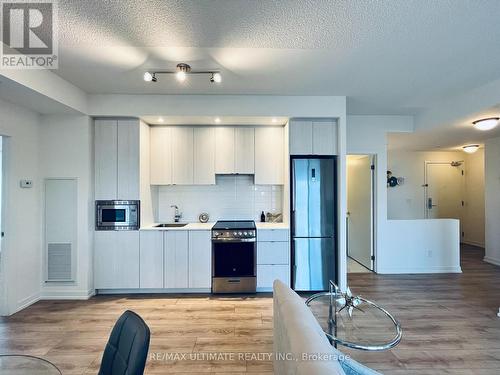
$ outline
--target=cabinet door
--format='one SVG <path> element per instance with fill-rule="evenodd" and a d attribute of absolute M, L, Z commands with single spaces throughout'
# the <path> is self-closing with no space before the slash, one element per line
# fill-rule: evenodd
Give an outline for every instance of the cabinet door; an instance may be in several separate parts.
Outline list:
<path fill-rule="evenodd" d="M 171 127 L 162 127 L 152 126 L 150 134 L 150 183 L 153 185 L 168 185 L 172 184 L 172 154 Z"/>
<path fill-rule="evenodd" d="M 118 120 L 117 127 L 117 194 L 117 199 L 126 200 L 140 200 L 139 185 L 140 180 L 139 173 L 139 120 Z"/>
<path fill-rule="evenodd" d="M 313 126 L 312 121 L 292 120 L 289 124 L 289 149 L 290 155 L 309 155 L 313 154 Z"/>
<path fill-rule="evenodd" d="M 266 264 L 270 265 L 281 264 L 289 264 L 289 257 L 290 249 L 289 242 L 257 242 L 257 264 Z"/>
<path fill-rule="evenodd" d="M 235 128 L 235 147 L 234 145 L 235 154 L 234 158 L 235 162 L 235 168 L 234 172 L 240 174 L 254 174 L 255 170 L 254 164 L 255 144 L 255 129 L 253 128 L 239 127 L 241 128 Z"/>
<path fill-rule="evenodd" d="M 189 231 L 189 288 L 211 288 L 211 263 L 212 265 L 211 257 L 211 235 L 210 231 Z"/>
<path fill-rule="evenodd" d="M 112 200 L 117 199 L 117 175 L 118 171 L 117 150 L 118 143 L 117 134 L 117 120 L 95 120 L 95 200 Z"/>
<path fill-rule="evenodd" d="M 337 137 L 336 135 L 337 131 L 336 122 L 330 121 L 316 121 L 312 123 L 313 135 L 313 155 L 335 155 L 337 152 Z"/>
<path fill-rule="evenodd" d="M 96 231 L 95 236 L 94 267 L 94 280 L 96 289 L 118 289 L 139 288 L 139 231 Z"/>
<path fill-rule="evenodd" d="M 287 285 L 290 285 L 290 265 L 257 265 L 257 289 L 272 290 L 274 280 L 278 279 Z"/>
<path fill-rule="evenodd" d="M 215 129 L 212 127 L 198 127 L 194 129 L 194 184 L 199 185 L 215 185 Z"/>
<path fill-rule="evenodd" d="M 234 157 L 235 151 L 235 129 L 232 127 L 216 127 L 215 130 L 216 143 L 215 156 L 215 168 L 216 174 L 229 174 L 234 173 L 235 167 L 235 161 Z"/>
<path fill-rule="evenodd" d="M 140 288 L 163 288 L 164 279 L 163 270 L 164 265 L 163 236 L 163 231 L 140 231 Z"/>
<path fill-rule="evenodd" d="M 278 185 L 284 183 L 284 148 L 283 127 L 261 127 L 255 129 L 255 184 L 265 184 Z"/>
<path fill-rule="evenodd" d="M 164 284 L 164 288 L 188 288 L 188 231 L 165 231 L 164 244 L 165 277 Z"/>
<path fill-rule="evenodd" d="M 194 140 L 193 135 L 193 128 L 181 126 L 176 127 L 172 127 L 172 183 L 182 185 L 192 185 L 193 183 L 194 162 L 193 153 Z"/>

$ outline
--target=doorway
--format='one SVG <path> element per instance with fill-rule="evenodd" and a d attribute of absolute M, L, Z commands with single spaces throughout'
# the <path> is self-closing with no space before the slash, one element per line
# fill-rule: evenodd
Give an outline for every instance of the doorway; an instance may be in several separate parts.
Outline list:
<path fill-rule="evenodd" d="M 358 273 L 374 271 L 374 206 L 375 198 L 374 181 L 375 159 L 373 155 L 347 155 L 347 241 L 348 273 Z"/>
<path fill-rule="evenodd" d="M 465 186 L 464 161 L 442 162 L 433 162 L 425 161 L 425 217 L 428 219 L 456 219 L 460 220 L 460 233 L 463 233 L 462 222 L 465 203 L 464 194 Z"/>

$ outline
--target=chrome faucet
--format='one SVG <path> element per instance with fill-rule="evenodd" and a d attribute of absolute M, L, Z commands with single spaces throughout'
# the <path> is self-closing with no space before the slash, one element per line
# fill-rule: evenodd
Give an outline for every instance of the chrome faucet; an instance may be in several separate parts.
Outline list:
<path fill-rule="evenodd" d="M 171 208 L 175 208 L 174 218 L 174 222 L 179 222 L 181 217 L 182 217 L 182 213 L 179 212 L 179 209 L 177 205 L 171 205 Z"/>

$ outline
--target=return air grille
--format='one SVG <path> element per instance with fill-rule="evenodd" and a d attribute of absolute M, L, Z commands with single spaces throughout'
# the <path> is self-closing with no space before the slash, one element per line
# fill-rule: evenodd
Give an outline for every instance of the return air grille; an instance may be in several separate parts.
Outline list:
<path fill-rule="evenodd" d="M 48 249 L 47 260 L 48 270 L 47 281 L 72 281 L 72 254 L 71 243 L 48 243 Z"/>

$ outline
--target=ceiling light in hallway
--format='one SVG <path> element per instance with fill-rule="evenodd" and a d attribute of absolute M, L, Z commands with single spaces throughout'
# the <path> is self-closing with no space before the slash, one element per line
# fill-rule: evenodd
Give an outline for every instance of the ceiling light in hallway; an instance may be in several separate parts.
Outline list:
<path fill-rule="evenodd" d="M 210 75 L 210 83 L 222 83 L 222 76 L 219 70 L 215 70 L 197 71 L 193 71 L 190 65 L 185 63 L 178 63 L 175 70 L 163 70 L 149 71 L 145 72 L 143 77 L 144 81 L 149 82 L 157 82 L 157 74 L 175 74 L 176 78 L 179 82 L 184 82 L 187 78 L 188 75 L 200 74 L 203 75 Z"/>
<path fill-rule="evenodd" d="M 494 128 L 498 125 L 499 118 L 497 117 L 491 117 L 493 118 L 488 118 L 477 120 L 473 122 L 473 125 L 476 129 L 484 131 L 490 130 Z"/>
<path fill-rule="evenodd" d="M 476 152 L 478 150 L 479 146 L 478 144 L 473 144 L 471 145 L 467 145 L 462 147 L 464 152 L 471 154 Z"/>

